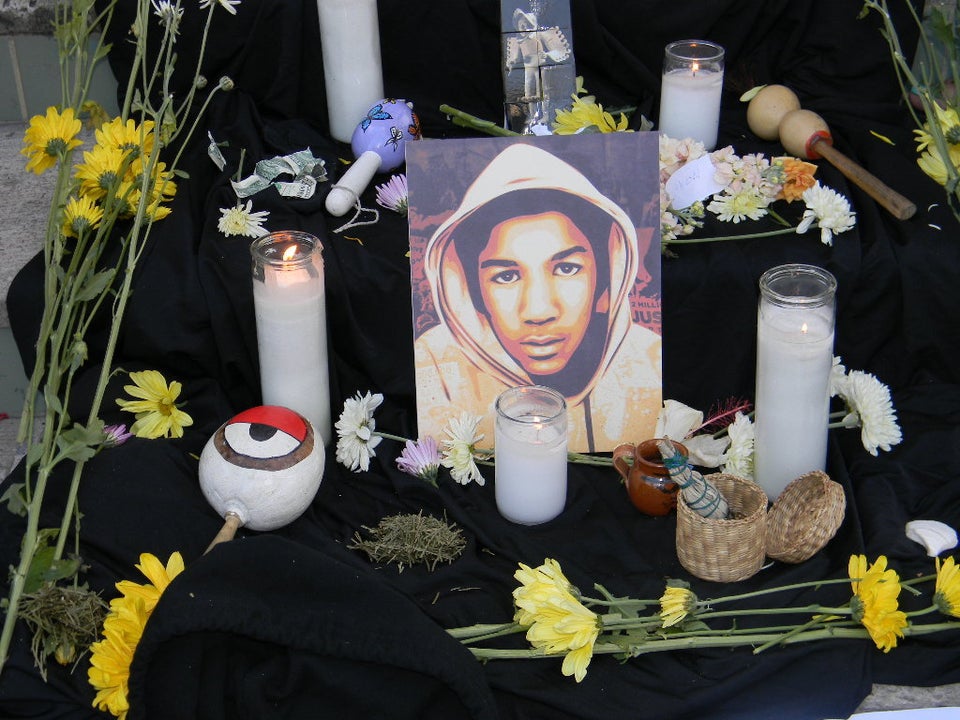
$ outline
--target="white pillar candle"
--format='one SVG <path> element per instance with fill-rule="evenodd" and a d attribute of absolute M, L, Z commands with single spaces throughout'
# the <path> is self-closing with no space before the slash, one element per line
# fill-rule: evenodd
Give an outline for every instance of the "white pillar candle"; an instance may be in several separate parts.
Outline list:
<path fill-rule="evenodd" d="M 498 509 L 505 518 L 516 523 L 530 525 L 543 523 L 561 514 L 565 504 L 567 488 L 567 421 L 565 400 L 557 391 L 541 386 L 522 386 L 504 391 L 496 400 L 495 443 L 495 496 Z"/>
<path fill-rule="evenodd" d="M 253 261 L 253 288 L 258 344 L 262 401 L 264 405 L 278 405 L 297 411 L 309 420 L 325 446 L 331 440 L 331 431 L 324 278 L 320 241 L 310 234 L 294 231 L 269 233 L 250 244 Z"/>
<path fill-rule="evenodd" d="M 830 395 L 829 387 L 834 345 L 834 296 L 837 281 L 829 272 L 813 266 L 793 264 L 776 267 L 764 273 L 760 280 L 761 297 L 759 301 L 754 464 L 755 479 L 773 502 L 793 479 L 813 470 L 824 470 L 826 461 Z"/>
<path fill-rule="evenodd" d="M 712 42 L 699 40 L 686 40 L 671 43 L 666 47 L 662 79 L 658 128 L 659 132 L 673 139 L 689 138 L 702 142 L 708 151 L 716 147 L 718 131 L 724 68 L 724 49 Z"/>
<path fill-rule="evenodd" d="M 327 103 L 331 134 L 333 138 L 342 142 L 350 142 L 354 131 L 372 105 L 383 96 L 383 86 L 377 6 L 376 0 L 317 0 Z"/>

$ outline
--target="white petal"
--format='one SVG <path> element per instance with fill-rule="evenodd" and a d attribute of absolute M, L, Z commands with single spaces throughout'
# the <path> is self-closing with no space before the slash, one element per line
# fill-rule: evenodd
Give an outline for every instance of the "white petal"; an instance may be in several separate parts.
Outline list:
<path fill-rule="evenodd" d="M 664 403 L 657 420 L 654 436 L 658 438 L 668 438 L 682 442 L 687 435 L 703 423 L 703 413 L 677 401 L 667 399 Z"/>
<path fill-rule="evenodd" d="M 922 545 L 926 548 L 929 557 L 935 557 L 944 551 L 956 547 L 958 543 L 957 532 L 951 527 L 939 521 L 923 520 L 916 520 L 905 523 L 906 537 Z"/>

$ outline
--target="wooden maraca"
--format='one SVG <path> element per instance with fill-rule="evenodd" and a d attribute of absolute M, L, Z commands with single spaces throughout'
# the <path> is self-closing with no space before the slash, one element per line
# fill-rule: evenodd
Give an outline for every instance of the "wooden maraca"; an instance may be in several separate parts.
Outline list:
<path fill-rule="evenodd" d="M 901 220 L 909 219 L 916 211 L 916 205 L 905 197 L 894 190 L 832 146 L 833 140 L 826 122 L 817 114 L 809 110 L 797 109 L 784 114 L 778 126 L 780 141 L 788 153 L 800 158 L 811 159 L 824 158 L 895 217 Z"/>

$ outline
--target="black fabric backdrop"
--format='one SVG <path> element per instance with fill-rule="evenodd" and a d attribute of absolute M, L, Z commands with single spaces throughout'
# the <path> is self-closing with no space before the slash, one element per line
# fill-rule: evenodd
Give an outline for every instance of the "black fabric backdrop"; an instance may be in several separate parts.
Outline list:
<path fill-rule="evenodd" d="M 325 477 L 315 500 L 301 518 L 273 534 L 241 531 L 234 541 L 201 555 L 222 523 L 199 492 L 196 457 L 219 424 L 260 401 L 248 240 L 218 234 L 219 209 L 235 202 L 228 181 L 244 148 L 247 172 L 256 160 L 310 147 L 335 173 L 350 150 L 328 139 L 317 15 L 313 1 L 244 0 L 235 18 L 217 10 L 205 72 L 210 78 L 231 75 L 237 87 L 214 100 L 183 163 L 191 178 L 180 183 L 171 216 L 158 224 L 138 274 L 116 363 L 126 369 L 153 368 L 181 382 L 194 424 L 179 441 L 132 441 L 89 462 L 80 493 L 84 579 L 110 599 L 120 578 L 139 580 L 133 567 L 140 553 L 183 552 L 188 568 L 163 595 L 136 655 L 130 682 L 133 718 L 763 718 L 835 718 L 852 713 L 874 682 L 929 685 L 960 682 L 956 633 L 905 641 L 885 655 L 868 642 L 832 641 L 752 654 L 749 649 L 673 652 L 626 662 L 598 656 L 580 685 L 560 675 L 559 660 L 476 662 L 443 628 L 510 619 L 516 565 L 555 557 L 573 582 L 588 591 L 596 581 L 615 594 L 659 597 L 665 577 L 687 577 L 702 598 L 817 578 L 844 577 L 850 553 L 885 554 L 904 578 L 932 572 L 932 560 L 902 532 L 905 521 L 925 517 L 960 527 L 960 317 L 960 231 L 938 187 L 917 169 L 910 127 L 876 18 L 859 19 L 856 0 L 571 1 L 576 62 L 587 88 L 609 109 L 632 104 L 655 120 L 663 45 L 680 37 L 709 37 L 729 51 L 720 138 L 741 153 L 782 151 L 750 134 L 739 94 L 756 83 L 785 82 L 830 123 L 837 147 L 912 199 L 920 210 L 911 221 L 897 222 L 825 162 L 817 176 L 852 200 L 859 224 L 827 248 L 814 234 L 684 247 L 663 263 L 664 395 L 705 410 L 720 398 L 753 395 L 757 279 L 766 268 L 789 261 L 823 265 L 839 278 L 836 352 L 850 368 L 872 372 L 891 387 L 905 437 L 901 445 L 875 459 L 864 451 L 856 430 L 832 434 L 828 472 L 847 490 L 848 516 L 833 542 L 800 566 L 776 563 L 750 580 L 728 586 L 691 579 L 676 560 L 673 517 L 641 517 L 613 473 L 571 465 L 567 506 L 560 518 L 538 527 L 513 526 L 496 513 L 489 467 L 486 487 L 456 485 L 446 478 L 438 491 L 396 470 L 397 443 L 383 442 L 367 473 L 350 473 L 328 451 Z M 255 196 L 256 210 L 270 210 L 269 229 L 304 229 L 324 239 L 333 414 L 347 397 L 370 389 L 387 397 L 376 416 L 379 429 L 410 437 L 416 436 L 406 220 L 384 210 L 377 224 L 334 234 L 342 221 L 323 212 L 323 189 L 311 200 L 284 200 L 271 189 Z M 380 1 L 379 6 L 386 93 L 413 101 L 427 137 L 465 136 L 437 110 L 443 102 L 494 121 L 500 117 L 499 4 L 494 0 Z M 355 532 L 389 514 L 421 511 L 459 523 L 469 542 L 462 558 L 434 570 L 374 565 L 348 546 Z M 84 660 L 73 674 L 55 666 L 44 684 L 32 667 L 27 634 L 21 627 L 0 684 L 0 717 L 96 718 Z M 39 257 L 19 273 L 7 301 L 25 366 L 31 369 L 41 294 Z M 123 37 L 131 9 L 120 4 L 111 63 L 121 78 L 130 61 Z M 203 14 L 188 6 L 180 40 L 181 69 L 198 41 Z M 14 564 L 22 525 L 11 515 L 0 523 L 2 564 Z M 219 173 L 205 155 L 206 129 L 227 146 L 228 168 Z M 115 387 L 104 405 L 107 421 L 126 421 L 114 408 Z M 81 382 L 74 401 L 79 415 L 89 393 Z M 842 604 L 850 591 L 840 584 L 829 593 Z M 902 38 L 911 50 L 916 36 L 907 22 Z M 59 523 L 59 509 L 52 506 L 46 525 Z"/>

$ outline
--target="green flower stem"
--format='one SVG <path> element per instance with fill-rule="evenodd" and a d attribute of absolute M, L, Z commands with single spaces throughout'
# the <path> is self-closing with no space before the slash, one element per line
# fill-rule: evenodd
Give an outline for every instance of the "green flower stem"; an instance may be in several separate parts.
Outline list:
<path fill-rule="evenodd" d="M 514 622 L 510 623 L 496 624 L 481 624 L 448 630 L 448 634 L 455 638 L 460 639 L 464 644 L 486 640 L 519 632 L 526 632 L 525 628 Z"/>
<path fill-rule="evenodd" d="M 482 119 L 470 114 L 452 107 L 446 104 L 441 104 L 438 109 L 445 114 L 451 117 L 451 121 L 456 125 L 473 129 L 494 136 L 517 136 L 520 134 L 504 128 L 490 121 Z"/>
<path fill-rule="evenodd" d="M 567 452 L 568 462 L 579 464 L 606 467 L 613 467 L 613 457 L 597 456 L 573 452 Z"/>
<path fill-rule="evenodd" d="M 787 228 L 796 229 L 778 213 L 774 210 L 768 207 L 767 210 L 769 216 L 777 222 Z"/>
<path fill-rule="evenodd" d="M 381 438 L 400 442 L 405 443 L 410 440 L 407 438 L 392 434 L 379 431 L 375 431 L 371 434 L 381 437 Z"/>
<path fill-rule="evenodd" d="M 831 584 L 850 583 L 850 578 L 823 579 L 822 580 L 808 581 L 769 588 L 733 595 L 725 596 L 708 600 L 698 601 L 698 606 L 707 608 L 716 604 L 752 598 L 779 592 L 814 587 Z"/>
<path fill-rule="evenodd" d="M 792 227 L 748 234 L 700 238 L 679 238 L 670 240 L 662 239 L 661 245 L 681 245 L 714 242 L 718 242 L 732 240 L 743 240 L 756 239 L 784 235 L 796 232 L 796 227 Z"/>
<path fill-rule="evenodd" d="M 720 636 L 695 635 L 688 637 L 671 636 L 645 640 L 625 647 L 615 642 L 599 642 L 594 645 L 593 655 L 618 654 L 633 657 L 658 652 L 724 647 L 754 646 L 754 654 L 774 645 L 785 645 L 829 639 L 871 639 L 865 628 L 829 626 L 792 634 L 789 630 L 782 632 L 745 631 L 741 634 L 732 634 Z M 561 657 L 562 653 L 547 654 L 541 649 L 534 648 L 518 649 L 506 649 L 470 647 L 470 651 L 480 660 L 525 659 L 540 659 L 550 657 Z M 941 623 L 906 627 L 903 631 L 905 637 L 926 635 L 946 631 L 960 630 L 960 622 Z"/>
<path fill-rule="evenodd" d="M 572 452 L 567 452 L 568 462 L 580 464 L 604 467 L 612 467 L 613 463 L 612 458 L 604 457 Z M 474 453 L 476 462 L 486 465 L 493 465 L 491 458 L 495 455 L 493 448 L 475 448 Z M 395 441 L 405 443 L 411 439 L 378 430 L 374 430 L 372 434 L 381 438 Z"/>

